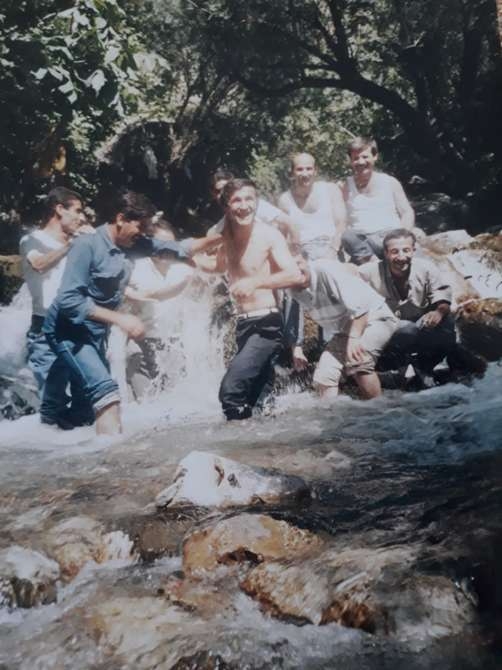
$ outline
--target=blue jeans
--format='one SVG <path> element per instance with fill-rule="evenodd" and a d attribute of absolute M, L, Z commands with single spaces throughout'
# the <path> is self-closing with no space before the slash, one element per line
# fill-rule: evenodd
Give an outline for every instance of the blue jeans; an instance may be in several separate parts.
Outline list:
<path fill-rule="evenodd" d="M 28 365 L 32 372 L 37 383 L 40 395 L 42 395 L 44 385 L 51 367 L 55 360 L 56 356 L 50 347 L 44 333 L 30 330 L 27 334 Z"/>
<path fill-rule="evenodd" d="M 359 233 L 349 229 L 342 234 L 342 244 L 343 248 L 349 256 L 352 262 L 359 265 L 368 260 L 374 255 L 381 259 L 383 258 L 383 239 L 390 230 L 385 230 L 370 234 Z"/>
<path fill-rule="evenodd" d="M 57 341 L 52 335 L 46 335 L 50 345 L 56 355 L 56 359 L 51 367 L 45 386 L 40 412 L 42 421 L 66 428 L 93 422 L 94 418 L 94 412 L 120 400 L 117 383 L 111 378 L 108 362 L 105 355 L 105 342 L 103 341 L 100 348 L 91 343 L 66 340 Z M 72 386 L 72 408 L 62 415 L 59 400 L 62 388 L 66 388 L 69 381 Z M 78 390 L 80 398 L 75 397 L 73 389 Z"/>

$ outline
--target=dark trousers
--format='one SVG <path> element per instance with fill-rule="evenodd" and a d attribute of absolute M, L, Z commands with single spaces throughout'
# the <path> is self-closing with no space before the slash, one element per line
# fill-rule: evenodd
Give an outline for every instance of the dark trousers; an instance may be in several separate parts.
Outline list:
<path fill-rule="evenodd" d="M 396 369 L 406 366 L 410 363 L 423 373 L 430 374 L 435 366 L 446 356 L 450 356 L 456 347 L 456 340 L 453 317 L 447 315 L 434 329 L 419 328 L 419 322 L 401 321 L 399 327 L 387 344 L 379 359 L 377 369 L 381 371 Z"/>
<path fill-rule="evenodd" d="M 252 410 L 265 387 L 270 386 L 271 391 L 274 376 L 273 365 L 275 360 L 283 348 L 283 328 L 281 314 L 273 313 L 262 317 L 242 319 L 238 321 L 236 331 L 236 338 L 238 350 L 231 362 L 220 386 L 219 397 L 225 417 L 229 420 L 250 418 Z"/>

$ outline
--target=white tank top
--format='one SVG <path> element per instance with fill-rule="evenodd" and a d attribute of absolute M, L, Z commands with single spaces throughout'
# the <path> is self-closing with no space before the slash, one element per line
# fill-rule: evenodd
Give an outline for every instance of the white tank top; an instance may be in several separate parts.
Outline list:
<path fill-rule="evenodd" d="M 321 258 L 334 258 L 336 254 L 333 244 L 335 235 L 335 220 L 329 190 L 330 184 L 326 182 L 315 182 L 312 192 L 319 207 L 313 212 L 305 212 L 300 209 L 290 191 L 285 192 L 289 207 L 289 217 L 298 230 L 302 249 L 308 253 L 309 259 L 314 260 Z"/>
<path fill-rule="evenodd" d="M 370 194 L 359 192 L 352 176 L 347 178 L 348 196 L 346 203 L 347 207 L 349 227 L 360 233 L 369 234 L 401 227 L 400 219 L 396 207 L 392 189 L 392 181 L 390 176 L 382 173 L 374 173 L 372 179 L 372 185 L 374 192 Z"/>

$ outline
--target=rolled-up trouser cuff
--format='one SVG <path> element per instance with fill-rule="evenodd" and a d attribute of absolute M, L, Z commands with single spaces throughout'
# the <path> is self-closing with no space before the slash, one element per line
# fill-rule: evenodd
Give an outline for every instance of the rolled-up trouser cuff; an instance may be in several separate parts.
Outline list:
<path fill-rule="evenodd" d="M 121 402 L 120 393 L 117 391 L 113 391 L 108 393 L 93 403 L 93 407 L 96 413 L 97 412 L 101 411 L 108 406 L 117 403 Z"/>

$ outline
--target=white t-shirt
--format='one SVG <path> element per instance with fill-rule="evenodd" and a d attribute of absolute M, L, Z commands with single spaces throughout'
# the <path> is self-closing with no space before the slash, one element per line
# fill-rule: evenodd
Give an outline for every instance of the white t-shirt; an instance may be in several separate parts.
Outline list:
<path fill-rule="evenodd" d="M 347 331 L 352 319 L 368 314 L 368 323 L 382 319 L 393 318 L 392 313 L 385 303 L 385 299 L 360 278 L 349 273 L 340 262 L 328 259 L 320 259 L 310 263 L 311 281 L 310 287 L 302 290 L 291 290 L 291 294 L 310 315 L 314 321 L 323 328 L 325 337 L 328 341 L 334 334 Z"/>
<path fill-rule="evenodd" d="M 401 221 L 396 206 L 393 191 L 393 184 L 394 178 L 384 173 L 374 172 L 372 178 L 372 193 L 364 193 L 359 191 L 352 176 L 347 178 L 348 197 L 346 202 L 350 228 L 359 233 L 366 234 L 371 234 L 387 230 L 391 230 L 401 227 Z"/>
<path fill-rule="evenodd" d="M 272 223 L 277 218 L 282 215 L 282 211 L 265 200 L 259 198 L 257 202 L 256 219 L 268 224 Z M 225 220 L 224 217 L 208 230 L 208 234 L 220 234 L 223 232 Z"/>
<path fill-rule="evenodd" d="M 62 257 L 59 262 L 43 273 L 37 271 L 31 266 L 31 261 L 52 251 L 61 249 L 64 245 L 43 230 L 37 230 L 22 237 L 20 244 L 20 250 L 23 275 L 32 298 L 32 314 L 45 317 L 48 309 L 55 297 L 59 287 L 66 263 L 66 256 Z"/>
<path fill-rule="evenodd" d="M 316 206 L 315 211 L 305 211 L 299 208 L 291 192 L 287 190 L 282 197 L 288 202 L 288 213 L 293 223 L 297 228 L 300 238 L 300 243 L 302 250 L 307 252 L 310 260 L 316 260 L 320 258 L 334 258 L 336 254 L 334 244 L 336 229 L 336 222 L 330 189 L 334 186 L 328 182 L 318 181 L 313 184 L 311 195 L 314 199 Z"/>
<path fill-rule="evenodd" d="M 164 337 L 173 335 L 178 332 L 182 313 L 182 306 L 184 298 L 181 294 L 164 300 L 153 299 L 149 301 L 134 301 L 134 313 L 138 315 L 145 325 L 147 337 Z M 168 269 L 165 275 L 158 270 L 151 258 L 143 258 L 136 261 L 129 283 L 132 288 L 141 291 L 154 291 L 172 288 L 181 284 L 188 284 L 194 273 L 194 269 L 183 263 L 173 263 Z"/>

